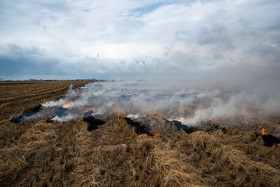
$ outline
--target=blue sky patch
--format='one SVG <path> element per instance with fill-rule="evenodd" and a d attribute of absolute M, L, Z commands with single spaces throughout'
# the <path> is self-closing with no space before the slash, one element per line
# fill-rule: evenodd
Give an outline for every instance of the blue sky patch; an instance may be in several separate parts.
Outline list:
<path fill-rule="evenodd" d="M 137 16 L 141 16 L 145 14 L 153 11 L 157 9 L 162 6 L 166 5 L 167 3 L 162 2 L 158 2 L 158 3 L 151 4 L 147 6 L 138 8 L 136 9 L 134 9 L 130 12 L 134 15 L 136 14 Z"/>

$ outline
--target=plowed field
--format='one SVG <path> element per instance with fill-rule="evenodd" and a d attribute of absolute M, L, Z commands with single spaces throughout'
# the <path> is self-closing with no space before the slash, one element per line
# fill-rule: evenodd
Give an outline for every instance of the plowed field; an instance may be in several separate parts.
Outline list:
<path fill-rule="evenodd" d="M 88 82 L 81 81 L 52 81 L 48 82 L 0 82 L 0 186 L 70 186 L 74 185 L 81 186 L 280 186 L 280 147 L 276 144 L 272 146 L 266 146 L 260 131 L 263 127 L 267 129 L 268 134 L 276 133 L 280 125 L 279 120 L 263 121 L 256 121 L 256 125 L 253 130 L 229 127 L 217 122 L 207 122 L 208 127 L 216 127 L 209 131 L 197 131 L 190 133 L 178 129 L 173 125 L 163 128 L 156 138 L 152 138 L 145 134 L 139 134 L 125 119 L 126 114 L 118 113 L 108 118 L 104 124 L 93 130 L 88 130 L 88 122 L 82 119 L 72 120 L 65 122 L 48 122 L 44 119 L 36 119 L 13 123 L 9 120 L 11 115 L 21 113 L 35 106 L 55 99 L 65 93 L 71 83 L 75 88 L 83 86 Z"/>

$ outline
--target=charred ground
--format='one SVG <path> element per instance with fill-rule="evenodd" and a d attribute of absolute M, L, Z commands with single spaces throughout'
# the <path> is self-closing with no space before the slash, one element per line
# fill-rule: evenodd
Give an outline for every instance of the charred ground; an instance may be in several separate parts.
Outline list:
<path fill-rule="evenodd" d="M 87 82 L 30 82 L 22 84 L 0 84 L 1 94 L 1 120 L 0 133 L 1 137 L 0 152 L 0 186 L 24 186 L 45 185 L 52 186 L 75 185 L 110 186 L 188 186 L 194 185 L 201 186 L 280 186 L 280 145 L 267 146 L 258 131 L 266 127 L 268 135 L 273 132 L 279 127 L 279 120 L 261 121 L 256 120 L 252 125 L 253 130 L 227 127 L 220 123 L 211 121 L 202 123 L 203 130 L 188 133 L 177 123 L 169 123 L 159 130 L 159 135 L 157 139 L 153 139 L 143 132 L 136 129 L 139 125 L 129 119 L 124 114 L 119 113 L 110 117 L 104 122 L 96 124 L 94 118 L 88 118 L 65 122 L 48 122 L 44 120 L 32 120 L 15 123 L 9 121 L 10 116 L 15 113 L 21 113 L 64 94 L 70 84 L 79 87 Z M 165 120 L 160 116 L 153 116 L 160 121 Z"/>

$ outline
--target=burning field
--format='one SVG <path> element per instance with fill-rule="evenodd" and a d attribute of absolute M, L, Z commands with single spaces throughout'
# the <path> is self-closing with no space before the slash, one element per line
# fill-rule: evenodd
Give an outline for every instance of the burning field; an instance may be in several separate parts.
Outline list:
<path fill-rule="evenodd" d="M 44 83 L 40 86 L 36 86 L 27 84 L 1 85 L 1 118 L 0 181 L 1 186 L 31 186 L 35 185 L 60 186 L 64 185 L 93 186 L 280 186 L 280 115 L 267 95 L 260 95 L 247 90 L 212 88 L 197 85 L 183 87 L 179 84 L 169 85 L 160 85 L 155 81 L 138 81 L 121 81 L 88 83 L 84 82 L 66 82 Z"/>

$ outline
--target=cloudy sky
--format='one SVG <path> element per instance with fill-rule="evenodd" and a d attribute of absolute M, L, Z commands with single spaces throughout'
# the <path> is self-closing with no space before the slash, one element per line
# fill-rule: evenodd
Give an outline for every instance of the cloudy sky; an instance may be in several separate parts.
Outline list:
<path fill-rule="evenodd" d="M 264 79 L 274 82 L 279 79 L 280 69 L 280 0 L 203 0 L 199 1 L 191 0 L 168 0 L 164 1 L 156 0 L 78 0 L 74 1 L 66 0 L 50 0 L 46 1 L 30 0 L 0 0 L 0 78 L 9 79 L 27 79 L 32 78 L 55 79 L 95 78 L 100 79 L 162 77 L 185 77 L 186 75 L 199 76 L 211 75 L 214 81 L 226 77 L 233 79 L 249 79 L 260 80 Z"/>

